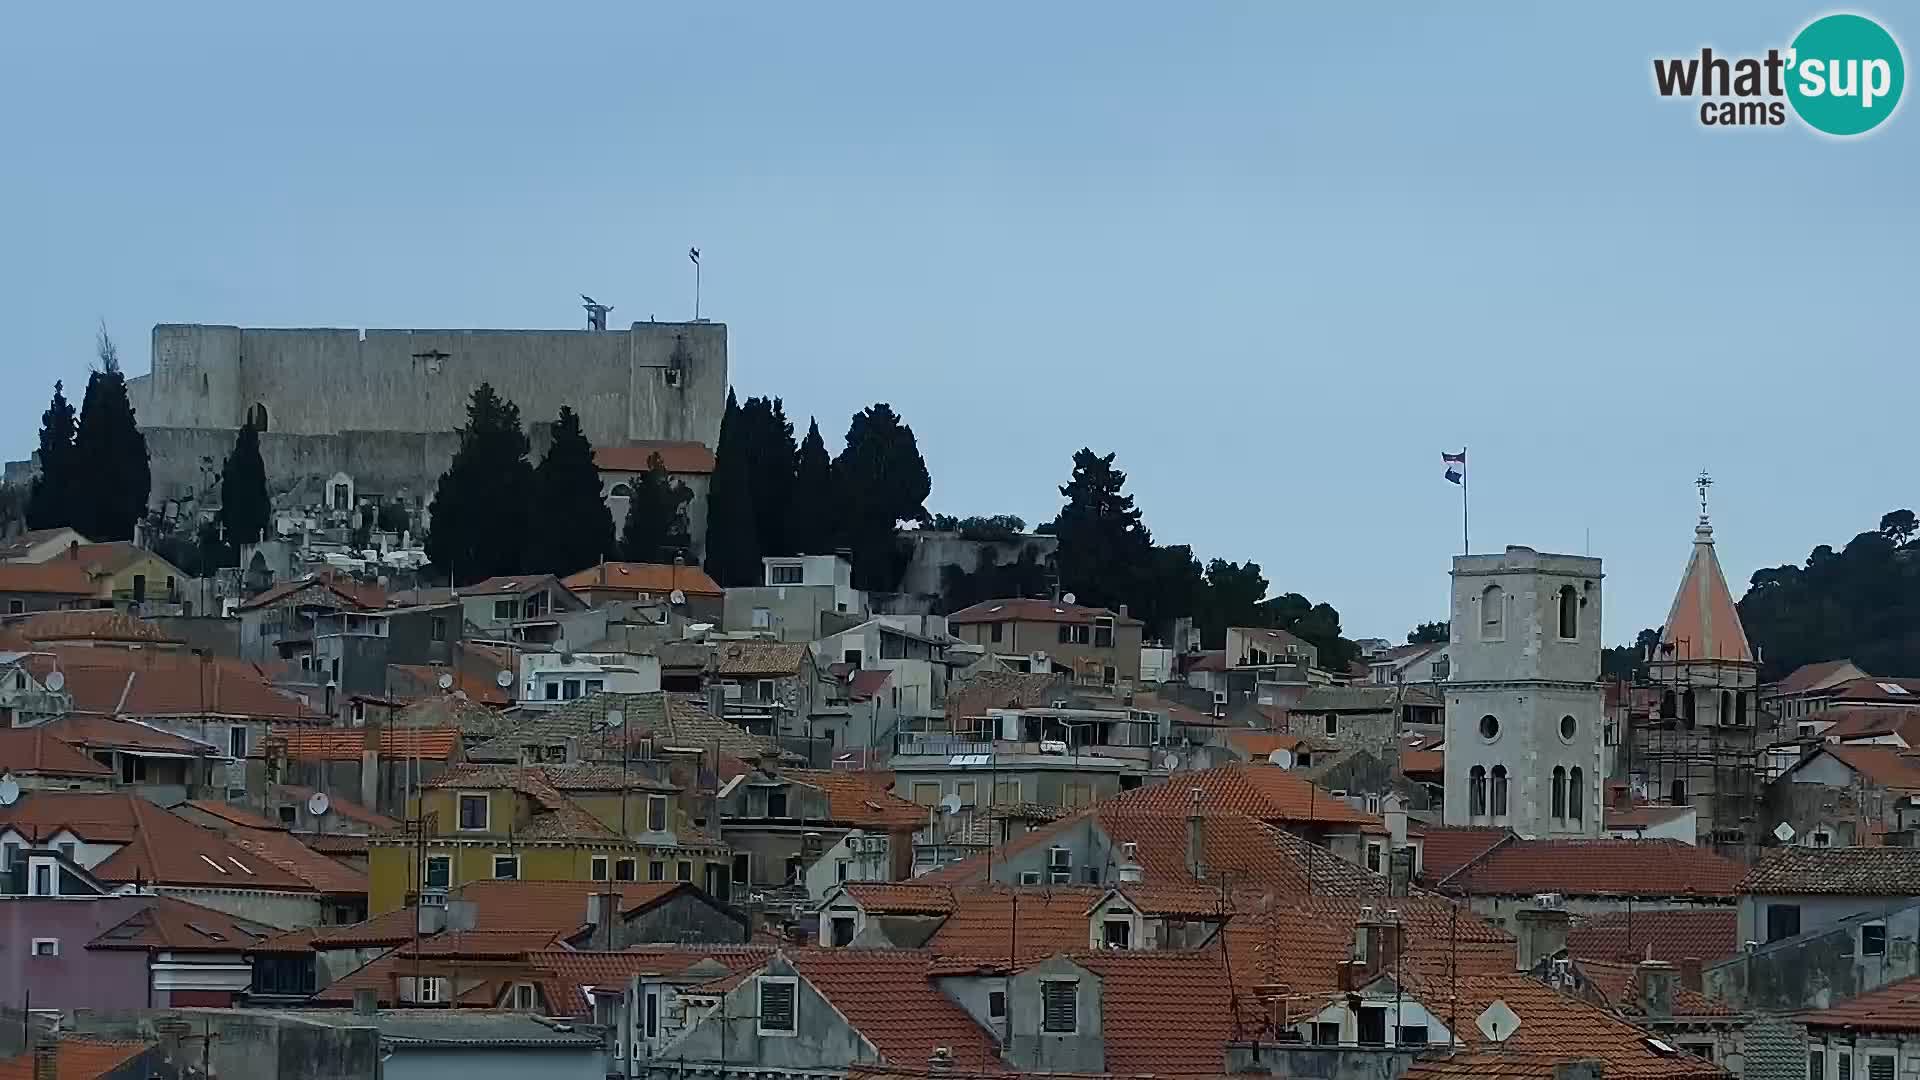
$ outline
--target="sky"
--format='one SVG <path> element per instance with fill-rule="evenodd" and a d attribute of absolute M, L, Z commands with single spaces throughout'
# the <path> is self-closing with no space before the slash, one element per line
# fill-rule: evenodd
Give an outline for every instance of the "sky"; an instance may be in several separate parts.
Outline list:
<path fill-rule="evenodd" d="M 0 16 L 0 271 L 0 454 L 26 457 L 55 378 L 82 385 L 101 323 L 118 339 L 127 370 L 145 372 L 153 323 L 371 327 L 579 327 L 582 291 L 615 305 L 614 322 L 692 315 L 691 245 L 703 249 L 703 315 L 729 324 L 732 384 L 818 418 L 832 449 L 859 407 L 887 400 L 912 424 L 934 477 L 931 511 L 1051 519 L 1075 449 L 1115 452 L 1156 540 L 1261 565 L 1274 587 L 1334 604 L 1349 636 L 1393 637 L 1447 612 L 1449 558 L 1462 548 L 1460 490 L 1443 480 L 1439 452 L 1469 447 L 1472 549 L 1514 544 L 1604 557 L 1608 640 L 1663 621 L 1690 548 L 1699 470 L 1710 469 L 1718 551 L 1737 595 L 1754 568 L 1798 561 L 1918 502 L 1910 486 L 1920 121 L 1911 102 L 1869 137 L 1835 141 L 1799 127 L 1714 130 L 1651 87 L 1654 56 L 1764 53 L 1828 9 L 1794 4 L 1479 5 L 1457 14 L 1426 6 L 1106 3 L 547 5 L 10 5 Z M 1914 61 L 1920 15 L 1891 5 L 1852 9 L 1881 18 Z"/>

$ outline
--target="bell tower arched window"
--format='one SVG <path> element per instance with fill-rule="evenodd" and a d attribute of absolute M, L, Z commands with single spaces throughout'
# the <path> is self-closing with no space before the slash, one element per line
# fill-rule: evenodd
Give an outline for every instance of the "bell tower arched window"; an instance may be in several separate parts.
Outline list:
<path fill-rule="evenodd" d="M 1551 816 L 1557 820 L 1565 819 L 1567 807 L 1567 773 L 1564 767 L 1556 766 L 1552 772 L 1551 789 Z"/>
<path fill-rule="evenodd" d="M 1742 691 L 1734 694 L 1734 722 L 1736 726 L 1745 726 L 1747 722 L 1747 694 Z"/>
<path fill-rule="evenodd" d="M 267 432 L 269 425 L 269 415 L 266 406 L 262 403 L 257 402 L 249 407 L 246 418 L 246 424 L 259 432 Z"/>
<path fill-rule="evenodd" d="M 1729 725 L 1733 723 L 1733 693 L 1729 691 L 1720 691 L 1719 713 L 1716 719 L 1719 725 Z"/>
<path fill-rule="evenodd" d="M 1696 723 L 1696 695 L 1694 690 L 1688 689 L 1681 695 L 1681 717 L 1684 728 L 1693 729 Z"/>
<path fill-rule="evenodd" d="M 1496 819 L 1508 816 L 1508 774 L 1505 765 L 1495 765 L 1491 772 L 1491 813 Z"/>
<path fill-rule="evenodd" d="M 1664 720 L 1671 720 L 1677 718 L 1678 712 L 1677 696 L 1674 691 L 1668 689 L 1661 695 L 1660 718 Z"/>
<path fill-rule="evenodd" d="M 1498 641 L 1504 639 L 1504 619 L 1505 597 L 1504 591 L 1499 585 L 1488 585 L 1481 595 L 1481 641 Z"/>
<path fill-rule="evenodd" d="M 1565 640 L 1577 639 L 1578 634 L 1578 617 L 1579 599 L 1576 590 L 1570 585 L 1565 585 L 1557 592 L 1557 607 L 1558 637 Z"/>
<path fill-rule="evenodd" d="M 1469 812 L 1472 817 L 1484 817 L 1487 810 L 1487 780 L 1485 767 L 1476 765 L 1471 768 L 1469 787 Z"/>
<path fill-rule="evenodd" d="M 1583 820 L 1584 774 L 1582 767 L 1573 767 L 1569 773 L 1568 804 L 1568 819 L 1573 822 L 1579 822 Z"/>
<path fill-rule="evenodd" d="M 1683 778 L 1676 778 L 1670 784 L 1670 802 L 1674 805 L 1685 805 L 1688 801 L 1686 783 Z"/>

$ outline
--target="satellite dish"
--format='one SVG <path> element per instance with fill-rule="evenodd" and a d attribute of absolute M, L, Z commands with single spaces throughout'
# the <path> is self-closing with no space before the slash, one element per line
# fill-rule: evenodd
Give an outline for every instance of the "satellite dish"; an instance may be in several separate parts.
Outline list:
<path fill-rule="evenodd" d="M 1177 769 L 1181 765 L 1181 760 L 1178 754 L 1169 752 L 1163 756 L 1160 763 L 1163 768 L 1169 771 Z"/>
<path fill-rule="evenodd" d="M 1074 605 L 1077 601 L 1076 594 L 1069 592 L 1063 595 L 1062 599 L 1065 604 L 1070 605 Z"/>
<path fill-rule="evenodd" d="M 1780 842 L 1785 843 L 1791 842 L 1794 838 L 1796 834 L 1794 829 L 1785 822 L 1781 822 L 1776 828 L 1773 833 Z"/>
<path fill-rule="evenodd" d="M 623 710 L 617 709 L 609 709 L 605 715 L 605 721 L 608 727 L 619 727 L 624 725 L 624 714 Z"/>
<path fill-rule="evenodd" d="M 18 800 L 21 790 L 16 780 L 10 774 L 0 778 L 0 806 L 10 806 Z"/>
<path fill-rule="evenodd" d="M 669 602 L 673 605 L 685 605 L 687 602 L 685 593 L 681 590 L 675 589 L 670 592 Z"/>
<path fill-rule="evenodd" d="M 63 689 L 66 681 L 63 672 L 56 670 L 47 675 L 46 685 L 49 690 L 53 692 L 58 692 Z"/>
<path fill-rule="evenodd" d="M 315 792 L 307 801 L 307 809 L 311 815 L 317 817 L 325 815 L 331 807 L 330 798 L 324 792 Z"/>
<path fill-rule="evenodd" d="M 949 816 L 958 813 L 961 807 L 961 800 L 958 794 L 948 794 L 940 800 L 939 807 L 943 813 Z"/>
<path fill-rule="evenodd" d="M 1286 748 L 1279 748 L 1272 751 L 1268 756 L 1268 761 L 1271 765 L 1282 768 L 1291 768 L 1294 763 L 1294 753 Z"/>
<path fill-rule="evenodd" d="M 1520 1025 L 1520 1019 L 1503 1000 L 1496 1000 L 1476 1019 L 1476 1025 L 1488 1041 L 1498 1043 L 1507 1040 Z"/>
<path fill-rule="evenodd" d="M 437 677 L 437 685 L 442 691 L 450 689 L 453 685 L 454 679 L 451 673 L 443 672 Z"/>
<path fill-rule="evenodd" d="M 503 669 L 497 673 L 495 680 L 496 685 L 502 688 L 509 688 L 513 684 L 514 678 L 513 674 L 507 670 Z"/>

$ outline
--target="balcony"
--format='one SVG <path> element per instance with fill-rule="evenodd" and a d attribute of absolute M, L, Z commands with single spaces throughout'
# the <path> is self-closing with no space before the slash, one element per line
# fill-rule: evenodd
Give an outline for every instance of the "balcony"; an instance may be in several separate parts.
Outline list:
<path fill-rule="evenodd" d="M 1147 746 L 1115 745 L 1092 745 L 1072 746 L 1062 741 L 983 740 L 961 735 L 925 735 L 903 731 L 895 736 L 895 755 L 968 758 L 964 764 L 985 766 L 991 763 L 1078 761 L 1093 764 L 1112 762 L 1122 764 L 1144 764 L 1150 761 L 1153 747 Z"/>

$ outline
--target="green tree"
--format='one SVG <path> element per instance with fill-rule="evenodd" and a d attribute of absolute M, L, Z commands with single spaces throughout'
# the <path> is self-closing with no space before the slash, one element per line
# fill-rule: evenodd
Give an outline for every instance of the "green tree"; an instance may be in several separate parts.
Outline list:
<path fill-rule="evenodd" d="M 129 399 L 114 344 L 103 328 L 97 339 L 98 365 L 90 374 L 76 426 L 71 475 L 84 480 L 70 486 L 71 510 L 69 524 L 94 541 L 130 540 L 146 510 L 151 481 L 149 453 Z"/>
<path fill-rule="evenodd" d="M 687 508 L 693 494 L 685 485 L 672 480 L 660 455 L 656 453 L 649 456 L 648 468 L 633 484 L 622 536 L 622 557 L 628 561 L 651 563 L 671 563 L 675 557 L 687 557 L 691 546 Z"/>
<path fill-rule="evenodd" d="M 1264 620 L 1254 624 L 1285 630 L 1316 646 L 1320 666 L 1324 671 L 1345 672 L 1359 655 L 1359 646 L 1342 635 L 1340 613 L 1326 602 L 1314 603 L 1299 593 L 1287 593 L 1263 603 Z"/>
<path fill-rule="evenodd" d="M 1920 522 L 1912 511 L 1907 509 L 1900 509 L 1882 516 L 1880 523 L 1880 532 L 1898 545 L 1905 545 L 1920 529 Z"/>
<path fill-rule="evenodd" d="M 879 403 L 853 416 L 841 455 L 834 462 L 835 483 L 845 508 L 843 517 L 847 546 L 852 549 L 854 587 L 883 592 L 896 589 L 905 564 L 896 535 L 902 521 L 923 522 L 930 520 L 924 504 L 931 491 L 931 479 L 913 432 L 887 403 Z"/>
<path fill-rule="evenodd" d="M 1644 682 L 1648 676 L 1648 665 L 1647 658 L 1651 650 L 1657 648 L 1661 631 L 1656 628 L 1647 628 L 1638 632 L 1632 644 L 1605 648 L 1602 652 L 1601 665 L 1602 674 L 1605 678 L 1637 682 Z"/>
<path fill-rule="evenodd" d="M 1080 604 L 1112 608 L 1123 602 L 1149 562 L 1154 544 L 1132 496 L 1122 492 L 1128 476 L 1114 466 L 1115 454 L 1097 455 L 1088 447 L 1076 452 L 1070 482 L 1058 490 L 1067 501 L 1054 522 L 1059 541 L 1058 560 L 1061 590 L 1073 593 Z"/>
<path fill-rule="evenodd" d="M 257 543 L 267 531 L 271 513 L 264 463 L 261 455 L 258 432 L 250 418 L 238 434 L 234 445 L 224 462 L 220 475 L 221 505 L 216 517 L 226 540 L 237 545 Z"/>
<path fill-rule="evenodd" d="M 756 507 L 752 487 L 752 463 L 740 409 L 730 389 L 716 451 L 716 467 L 709 485 L 705 542 L 707 572 L 720 586 L 729 587 L 759 584 L 762 578 L 758 530 L 754 520 Z"/>
<path fill-rule="evenodd" d="M 1258 564 L 1251 561 L 1239 564 L 1213 558 L 1208 564 L 1196 615 L 1196 627 L 1200 630 L 1205 648 L 1224 648 L 1226 631 L 1230 627 L 1267 627 L 1268 613 L 1261 608 L 1269 585 Z"/>
<path fill-rule="evenodd" d="M 425 549 L 436 568 L 457 583 L 467 584 L 493 576 L 523 572 L 527 550 L 533 471 L 529 458 L 530 444 L 515 403 L 499 396 L 487 382 L 474 389 L 467 411 L 467 423 L 459 431 L 459 444 L 449 469 L 439 478 L 430 508 L 431 526 Z"/>
<path fill-rule="evenodd" d="M 525 568 L 530 571 L 566 575 L 595 564 L 616 550 L 613 518 L 601 494 L 600 477 L 593 458 L 593 449 L 583 432 L 579 417 L 569 406 L 562 406 L 553 427 L 550 446 L 533 475 L 533 523 L 537 523 L 530 531 Z"/>
<path fill-rule="evenodd" d="M 71 524 L 72 519 L 72 500 L 79 487 L 72 469 L 73 448 L 76 429 L 76 412 L 63 394 L 63 382 L 57 381 L 50 406 L 43 414 L 39 438 L 39 473 L 31 483 L 26 511 L 26 524 L 29 529 L 52 528 Z"/>
<path fill-rule="evenodd" d="M 793 554 L 830 554 L 838 545 L 836 526 L 839 516 L 839 502 L 834 484 L 831 458 L 827 453 L 817 423 L 810 420 L 809 430 L 799 447 L 786 524 L 787 543 Z"/>
<path fill-rule="evenodd" d="M 1407 636 L 1407 644 L 1438 644 L 1447 643 L 1450 638 L 1450 621 L 1436 621 L 1418 624 Z"/>
<path fill-rule="evenodd" d="M 1191 616 L 1198 618 L 1206 602 L 1208 590 L 1203 567 L 1189 545 L 1153 545 L 1143 572 L 1130 588 L 1130 613 L 1144 621 L 1149 638 L 1165 641 L 1170 639 L 1175 620 Z"/>
<path fill-rule="evenodd" d="M 739 421 L 743 429 L 750 474 L 749 486 L 753 496 L 757 546 L 761 555 L 791 554 L 794 550 L 788 532 L 788 518 L 792 502 L 797 460 L 793 426 L 784 413 L 783 401 L 779 398 L 751 397 L 741 405 Z"/>
<path fill-rule="evenodd" d="M 411 519 L 406 506 L 398 502 L 383 502 L 379 507 L 376 521 L 380 530 L 398 534 L 406 533 L 410 529 Z"/>
<path fill-rule="evenodd" d="M 1737 607 L 1750 641 L 1760 650 L 1762 681 L 1772 681 L 1807 663 L 1848 657 L 1870 673 L 1904 674 L 1920 667 L 1920 541 L 1905 539 L 1909 515 L 1899 509 L 1883 516 L 1877 530 L 1858 534 L 1839 551 L 1825 544 L 1814 547 L 1802 566 L 1787 565 L 1757 570 Z"/>

